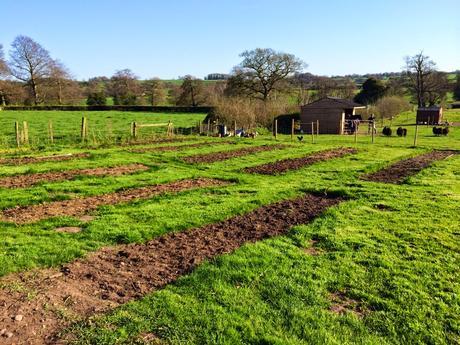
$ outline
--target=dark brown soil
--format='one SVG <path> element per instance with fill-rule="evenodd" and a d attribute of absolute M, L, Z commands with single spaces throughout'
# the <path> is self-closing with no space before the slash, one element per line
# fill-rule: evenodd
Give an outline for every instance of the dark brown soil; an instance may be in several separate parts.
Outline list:
<path fill-rule="evenodd" d="M 50 182 L 55 181 L 70 180 L 78 176 L 84 175 L 87 176 L 118 176 L 148 170 L 147 166 L 140 164 L 132 164 L 130 165 L 120 166 L 89 169 L 69 170 L 54 172 L 50 172 L 27 174 L 17 175 L 4 177 L 0 177 L 0 187 L 7 188 L 25 188 L 43 182 Z"/>
<path fill-rule="evenodd" d="M 393 164 L 388 167 L 371 174 L 362 177 L 362 179 L 375 182 L 379 182 L 399 184 L 403 183 L 407 178 L 416 174 L 428 166 L 435 161 L 445 159 L 459 152 L 453 151 L 445 150 L 447 151 L 433 151 L 411 158 L 402 160 Z"/>
<path fill-rule="evenodd" d="M 243 156 L 255 153 L 274 150 L 279 149 L 283 149 L 287 147 L 286 145 L 278 144 L 276 145 L 272 145 L 256 146 L 234 150 L 228 151 L 216 152 L 196 155 L 184 157 L 183 160 L 188 163 L 211 163 L 215 162 Z"/>
<path fill-rule="evenodd" d="M 0 281 L 4 288 L 0 289 L 0 325 L 8 331 L 14 333 L 13 341 L 26 343 L 43 342 L 56 343 L 55 332 L 72 322 L 110 309 L 163 287 L 190 272 L 199 264 L 216 256 L 232 252 L 244 244 L 283 234 L 289 231 L 292 226 L 308 223 L 328 208 L 339 203 L 342 198 L 305 195 L 294 200 L 284 201 L 261 207 L 245 215 L 233 217 L 227 220 L 178 233 L 167 234 L 144 244 L 132 244 L 106 248 L 65 266 L 58 270 L 44 270 L 12 275 Z M 24 320 L 21 324 L 12 319 L 18 314 L 24 315 Z"/>
<path fill-rule="evenodd" d="M 313 164 L 317 162 L 342 157 L 349 154 L 355 154 L 358 150 L 351 148 L 340 148 L 338 149 L 334 149 L 322 151 L 310 154 L 306 156 L 297 158 L 290 158 L 277 161 L 273 163 L 269 163 L 248 168 L 244 169 L 244 172 L 251 173 L 263 174 L 268 175 L 275 175 L 279 174 L 284 173 L 291 170 L 297 170 L 305 166 Z"/>
<path fill-rule="evenodd" d="M 25 156 L 27 157 L 20 157 L 6 158 L 0 159 L 0 164 L 9 165 L 16 165 L 31 164 L 40 162 L 55 161 L 62 161 L 81 158 L 86 158 L 91 155 L 88 153 L 78 153 L 74 154 L 68 153 L 70 154 L 63 154 L 47 156 L 37 157 Z"/>
<path fill-rule="evenodd" d="M 236 142 L 222 141 L 224 142 L 202 142 L 198 143 L 181 145 L 171 146 L 167 146 L 148 148 L 131 149 L 130 152 L 140 153 L 151 152 L 159 152 L 174 151 L 178 151 L 186 149 L 197 148 L 211 146 L 215 145 L 232 144 L 236 144 Z"/>
<path fill-rule="evenodd" d="M 124 190 L 117 192 L 83 198 L 79 198 L 61 201 L 50 202 L 36 205 L 24 206 L 19 206 L 4 210 L 0 214 L 0 220 L 20 224 L 28 223 L 52 217 L 63 216 L 72 216 L 74 217 L 81 216 L 94 210 L 103 205 L 109 205 L 128 202 L 143 199 L 147 199 L 153 196 L 165 193 L 173 193 L 196 188 L 218 186 L 226 184 L 226 182 L 219 180 L 203 178 L 193 179 L 176 181 L 168 183 Z"/>

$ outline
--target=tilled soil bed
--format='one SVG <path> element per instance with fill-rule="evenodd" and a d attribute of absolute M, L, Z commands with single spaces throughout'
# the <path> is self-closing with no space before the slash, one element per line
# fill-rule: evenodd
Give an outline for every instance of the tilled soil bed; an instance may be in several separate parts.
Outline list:
<path fill-rule="evenodd" d="M 407 178 L 416 174 L 425 168 L 429 166 L 432 162 L 445 159 L 459 152 L 453 151 L 445 150 L 447 151 L 433 151 L 411 158 L 402 160 L 393 164 L 388 167 L 362 177 L 362 179 L 369 181 L 399 184 L 403 183 Z"/>
<path fill-rule="evenodd" d="M 291 170 L 297 170 L 305 166 L 313 164 L 317 162 L 323 161 L 335 158 L 339 158 L 349 154 L 353 154 L 357 153 L 357 150 L 352 148 L 338 148 L 340 149 L 323 150 L 325 151 L 316 152 L 303 157 L 295 158 L 290 158 L 281 160 L 271 163 L 269 163 L 252 167 L 246 168 L 242 171 L 249 173 L 253 173 L 269 175 L 275 175 L 284 173 Z"/>
<path fill-rule="evenodd" d="M 70 322 L 61 316 L 63 312 L 73 321 L 103 312 L 165 286 L 181 276 L 189 273 L 199 264 L 218 255 L 232 252 L 244 244 L 287 233 L 292 226 L 308 223 L 328 208 L 344 200 L 338 197 L 315 196 L 307 194 L 296 199 L 284 201 L 261 207 L 245 215 L 233 217 L 227 220 L 178 233 L 167 234 L 143 244 L 134 244 L 105 248 L 63 267 L 59 270 L 44 270 L 12 275 L 0 281 L 5 287 L 22 285 L 24 290 L 0 288 L 0 325 L 13 334 L 12 341 L 19 343 L 57 343 L 56 333 Z M 24 316 L 22 322 L 13 321 L 16 315 Z M 33 289 L 35 293 L 33 298 L 28 298 L 29 289 Z"/>
<path fill-rule="evenodd" d="M 128 151 L 136 153 L 155 152 L 178 151 L 186 149 L 205 147 L 209 146 L 218 145 L 232 144 L 236 144 L 236 142 L 222 141 L 224 142 L 202 142 L 198 143 L 181 145 L 171 146 L 165 146 L 149 148 L 145 148 L 133 149 Z"/>
<path fill-rule="evenodd" d="M 270 151 L 278 149 L 283 149 L 289 146 L 286 145 L 279 144 L 275 145 L 269 145 L 249 147 L 235 150 L 218 152 L 214 152 L 205 154 L 201 154 L 189 156 L 182 158 L 182 160 L 188 163 L 211 163 L 215 162 L 248 155 L 250 154 L 267 151 Z"/>
<path fill-rule="evenodd" d="M 168 193 L 173 193 L 197 188 L 219 186 L 227 184 L 225 181 L 205 178 L 189 179 L 162 184 L 124 190 L 117 192 L 106 194 L 60 201 L 50 202 L 36 205 L 24 206 L 19 206 L 1 211 L 0 216 L 0 220 L 20 224 L 28 223 L 48 218 L 60 216 L 81 216 L 92 211 L 103 205 L 110 205 L 129 202 L 143 199 L 147 199 L 159 194 Z"/>
<path fill-rule="evenodd" d="M 43 182 L 49 182 L 66 180 L 70 180 L 78 176 L 118 176 L 148 170 L 147 166 L 140 164 L 132 164 L 130 165 L 89 169 L 82 169 L 70 170 L 55 172 L 50 172 L 26 174 L 3 177 L 0 177 L 0 188 L 25 188 Z"/>
<path fill-rule="evenodd" d="M 0 164 L 9 165 L 17 165 L 30 164 L 42 162 L 55 161 L 62 161 L 81 158 L 87 158 L 91 155 L 88 153 L 78 153 L 74 154 L 68 153 L 70 154 L 63 154 L 47 156 L 38 157 L 34 157 L 30 156 L 20 157 L 4 158 L 0 159 Z"/>

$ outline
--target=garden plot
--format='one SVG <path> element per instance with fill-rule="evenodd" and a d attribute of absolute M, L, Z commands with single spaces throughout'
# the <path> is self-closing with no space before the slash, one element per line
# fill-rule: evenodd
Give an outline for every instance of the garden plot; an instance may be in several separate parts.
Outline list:
<path fill-rule="evenodd" d="M 205 154 L 200 154 L 184 157 L 183 160 L 188 163 L 211 163 L 225 160 L 248 155 L 250 154 L 281 149 L 287 148 L 289 146 L 281 144 L 275 145 L 269 145 L 257 146 L 228 151 L 207 153 Z"/>
<path fill-rule="evenodd" d="M 444 150 L 446 151 L 433 151 L 411 158 L 402 160 L 393 164 L 386 168 L 362 177 L 362 179 L 375 182 L 379 182 L 399 184 L 403 183 L 407 178 L 416 174 L 428 166 L 435 161 L 445 159 L 455 154 L 458 154 L 458 151 Z"/>
<path fill-rule="evenodd" d="M 26 188 L 42 182 L 53 182 L 57 181 L 70 180 L 78 176 L 90 176 L 94 177 L 101 176 L 119 176 L 147 170 L 149 169 L 149 167 L 141 164 L 130 164 L 130 165 L 111 167 L 104 167 L 89 169 L 79 169 L 63 171 L 38 173 L 16 175 L 4 177 L 0 177 L 0 187 L 5 188 Z"/>
<path fill-rule="evenodd" d="M 133 149 L 129 151 L 131 152 L 137 153 L 154 152 L 178 151 L 182 150 L 196 148 L 206 147 L 216 145 L 221 145 L 236 144 L 236 142 L 224 141 L 220 142 L 202 142 L 198 143 L 181 145 L 173 146 L 165 146 L 149 148 L 145 148 Z"/>
<path fill-rule="evenodd" d="M 51 269 L 13 275 L 2 280 L 3 287 L 0 291 L 0 305 L 4 306 L 0 312 L 0 325 L 15 335 L 15 341 L 20 342 L 32 339 L 55 343 L 57 331 L 66 325 L 66 318 L 61 317 L 63 312 L 75 319 L 79 319 L 102 312 L 161 288 L 193 270 L 195 266 L 206 260 L 235 250 L 243 244 L 286 233 L 292 226 L 308 223 L 328 208 L 344 200 L 339 197 L 316 196 L 307 194 L 296 199 L 284 201 L 261 207 L 245 215 L 233 217 L 227 220 L 182 232 L 165 235 L 143 244 L 122 245 L 99 250 L 86 258 L 74 261 L 58 270 Z M 27 320 L 27 328 L 13 319 L 19 315 Z M 8 289 L 8 286 L 16 286 L 20 283 L 22 290 Z M 32 288 L 35 293 L 33 298 L 25 298 Z"/>
<path fill-rule="evenodd" d="M 205 178 L 199 178 L 197 179 L 189 179 L 149 186 L 124 190 L 117 192 L 106 194 L 60 201 L 50 202 L 36 205 L 24 206 L 19 206 L 1 211 L 0 216 L 0 221 L 12 222 L 19 224 L 24 224 L 48 218 L 62 216 L 81 216 L 98 208 L 99 206 L 116 204 L 151 198 L 153 196 L 165 193 L 176 193 L 181 191 L 199 188 L 225 185 L 227 182 L 220 180 Z"/>
<path fill-rule="evenodd" d="M 68 154 L 63 154 L 47 156 L 37 157 L 25 156 L 27 157 L 20 157 L 6 158 L 0 159 L 0 164 L 9 165 L 17 165 L 30 164 L 42 162 L 59 161 L 64 161 L 74 159 L 83 158 L 87 158 L 91 155 L 88 153 L 76 153 L 74 154 L 70 153 Z"/>
<path fill-rule="evenodd" d="M 271 163 L 264 164 L 244 169 L 244 172 L 261 174 L 268 175 L 275 175 L 279 174 L 284 173 L 291 170 L 297 170 L 305 166 L 313 164 L 317 162 L 323 161 L 335 158 L 339 158 L 349 154 L 353 154 L 357 153 L 357 150 L 352 148 L 341 148 L 337 149 L 334 149 L 322 151 L 310 154 L 306 156 L 297 158 L 290 158 L 281 160 Z"/>

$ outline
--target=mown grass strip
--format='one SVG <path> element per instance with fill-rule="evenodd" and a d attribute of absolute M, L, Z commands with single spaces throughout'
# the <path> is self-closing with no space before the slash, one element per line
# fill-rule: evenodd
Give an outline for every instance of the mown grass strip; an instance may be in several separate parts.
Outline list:
<path fill-rule="evenodd" d="M 36 205 L 24 206 L 20 206 L 4 210 L 0 213 L 0 220 L 8 222 L 13 222 L 17 224 L 24 224 L 48 218 L 62 216 L 80 216 L 95 210 L 100 206 L 105 205 L 110 205 L 129 202 L 149 198 L 153 196 L 165 193 L 175 193 L 186 190 L 205 187 L 217 186 L 226 184 L 224 180 L 220 180 L 205 178 L 200 178 L 196 179 L 189 179 L 149 186 L 124 190 L 117 192 L 83 198 L 78 198 L 67 200 L 51 202 Z"/>

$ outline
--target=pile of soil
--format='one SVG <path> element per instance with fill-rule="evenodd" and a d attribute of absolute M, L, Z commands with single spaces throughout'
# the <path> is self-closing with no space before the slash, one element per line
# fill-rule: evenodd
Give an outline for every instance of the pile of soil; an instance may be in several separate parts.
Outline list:
<path fill-rule="evenodd" d="M 91 155 L 88 153 L 78 153 L 74 154 L 70 153 L 68 154 L 63 154 L 47 156 L 37 157 L 28 156 L 22 157 L 6 158 L 0 159 L 0 164 L 9 165 L 18 165 L 31 164 L 40 162 L 55 161 L 62 161 L 80 158 L 87 158 Z"/>
<path fill-rule="evenodd" d="M 308 223 L 328 208 L 339 203 L 342 199 L 338 197 L 316 196 L 308 194 L 293 200 L 283 201 L 258 208 L 245 215 L 233 217 L 227 220 L 178 233 L 167 234 L 143 244 L 122 245 L 103 249 L 65 266 L 59 270 L 44 270 L 12 275 L 0 281 L 5 286 L 17 286 L 18 281 L 25 287 L 23 291 L 0 289 L 0 325 L 13 334 L 14 342 L 42 342 L 55 343 L 57 331 L 70 323 L 61 317 L 63 310 L 75 320 L 106 311 L 119 305 L 141 297 L 148 293 L 161 288 L 193 270 L 197 265 L 216 256 L 232 252 L 244 244 L 283 234 L 289 231 L 292 226 Z M 23 324 L 13 321 L 16 314 L 21 314 L 24 318 Z M 29 288 L 35 290 L 34 298 L 27 298 Z"/>
<path fill-rule="evenodd" d="M 215 162 L 243 156 L 255 153 L 274 150 L 279 149 L 283 149 L 289 146 L 285 145 L 280 144 L 276 145 L 269 145 L 257 146 L 228 151 L 208 153 L 206 154 L 201 154 L 190 156 L 184 157 L 183 160 L 188 163 L 211 163 Z"/>
<path fill-rule="evenodd" d="M 215 145 L 232 144 L 236 144 L 236 142 L 222 141 L 224 142 L 202 142 L 198 143 L 181 145 L 177 146 L 167 146 L 148 148 L 133 149 L 129 151 L 131 152 L 137 153 L 154 152 L 178 151 L 185 149 L 197 148 Z"/>
<path fill-rule="evenodd" d="M 305 166 L 313 164 L 317 162 L 342 157 L 349 154 L 353 154 L 357 153 L 357 150 L 352 148 L 341 148 L 337 149 L 334 149 L 322 151 L 310 154 L 306 156 L 297 158 L 290 158 L 277 161 L 273 163 L 269 163 L 257 166 L 246 168 L 242 171 L 249 173 L 253 173 L 269 175 L 275 175 L 279 174 L 284 173 L 291 170 L 297 170 Z"/>
<path fill-rule="evenodd" d="M 129 202 L 143 199 L 147 199 L 159 194 L 168 193 L 174 193 L 191 189 L 215 186 L 219 186 L 227 184 L 225 181 L 205 178 L 200 178 L 196 179 L 188 179 L 162 184 L 124 190 L 117 192 L 106 194 L 60 201 L 51 202 L 35 205 L 23 206 L 19 206 L 1 211 L 0 216 L 0 220 L 20 224 L 28 223 L 48 218 L 60 216 L 81 216 L 92 211 L 103 205 L 110 205 Z"/>
<path fill-rule="evenodd" d="M 50 172 L 26 174 L 3 177 L 0 177 L 0 187 L 5 188 L 25 188 L 43 182 L 50 182 L 55 181 L 70 180 L 78 176 L 118 176 L 148 170 L 147 166 L 140 164 L 132 164 L 130 165 L 89 169 L 79 169 L 54 172 Z"/>
<path fill-rule="evenodd" d="M 416 174 L 428 166 L 435 161 L 444 159 L 459 153 L 456 151 L 445 150 L 447 151 L 433 151 L 411 158 L 402 160 L 393 164 L 386 168 L 362 177 L 362 179 L 369 181 L 399 184 L 403 183 L 407 178 Z"/>

